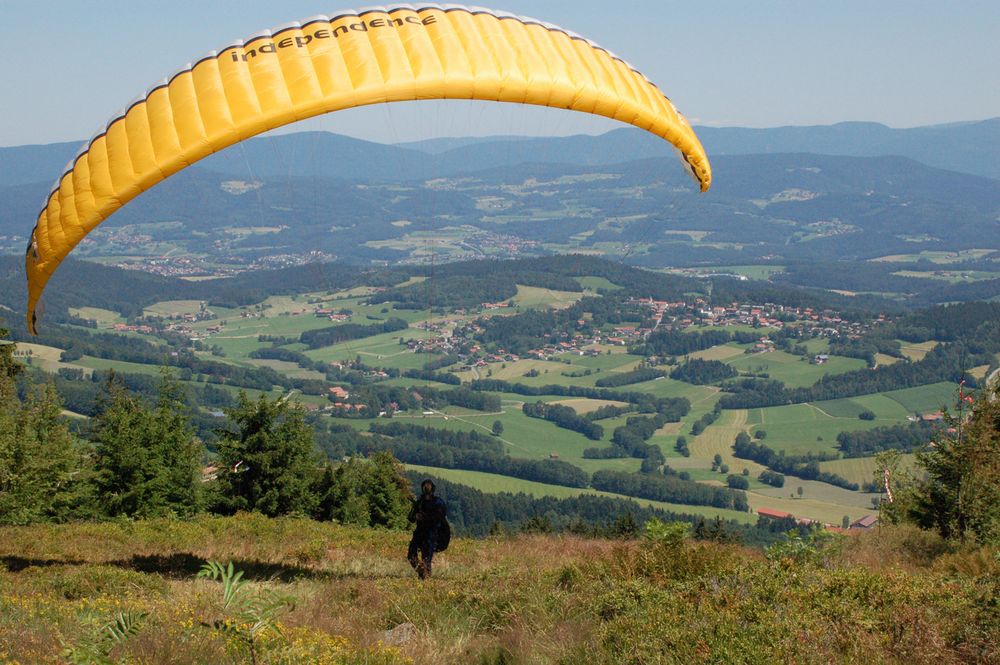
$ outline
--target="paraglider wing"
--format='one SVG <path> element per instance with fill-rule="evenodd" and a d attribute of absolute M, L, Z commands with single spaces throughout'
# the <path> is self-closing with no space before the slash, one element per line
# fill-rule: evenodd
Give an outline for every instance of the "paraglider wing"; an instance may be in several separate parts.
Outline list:
<path fill-rule="evenodd" d="M 597 114 L 640 127 L 674 144 L 703 192 L 711 183 L 711 170 L 705 152 L 685 119 L 657 87 L 624 61 L 581 36 L 546 23 L 497 11 L 453 5 L 398 5 L 318 17 L 268 30 L 209 54 L 155 85 L 110 121 L 67 166 L 38 217 L 25 257 L 28 282 L 28 328 L 35 333 L 35 310 L 46 283 L 62 260 L 89 232 L 128 201 L 169 176 L 211 154 L 259 133 L 323 113 L 370 104 L 429 99 L 472 99 L 540 105 Z"/>

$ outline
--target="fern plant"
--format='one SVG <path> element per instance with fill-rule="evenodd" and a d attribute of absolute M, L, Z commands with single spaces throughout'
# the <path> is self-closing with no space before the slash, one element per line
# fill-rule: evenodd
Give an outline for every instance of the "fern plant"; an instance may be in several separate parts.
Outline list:
<path fill-rule="evenodd" d="M 67 647 L 61 655 L 70 665 L 114 665 L 126 662 L 124 658 L 115 661 L 110 657 L 113 649 L 124 644 L 138 633 L 149 613 L 143 612 L 122 611 L 117 613 L 111 621 L 104 625 L 89 639 L 78 645 Z"/>
<path fill-rule="evenodd" d="M 223 591 L 222 608 L 223 616 L 210 622 L 202 622 L 202 625 L 234 640 L 249 653 L 251 662 L 255 665 L 259 662 L 260 640 L 269 633 L 283 637 L 278 620 L 280 616 L 295 607 L 291 597 L 281 595 L 269 589 L 263 589 L 253 593 L 243 578 L 243 571 L 236 570 L 231 562 L 227 565 L 214 561 L 209 561 L 199 570 L 198 577 L 221 582 Z"/>

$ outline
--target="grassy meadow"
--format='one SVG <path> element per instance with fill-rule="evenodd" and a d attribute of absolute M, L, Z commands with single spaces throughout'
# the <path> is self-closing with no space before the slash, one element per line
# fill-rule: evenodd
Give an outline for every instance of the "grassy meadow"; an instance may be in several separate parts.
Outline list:
<path fill-rule="evenodd" d="M 154 664 L 296 663 L 350 665 L 578 664 L 665 663 L 854 663 L 875 659 L 881 663 L 932 664 L 997 661 L 1000 656 L 1000 624 L 995 603 L 1000 565 L 987 551 L 951 551 L 933 536 L 907 528 L 886 528 L 869 533 L 770 549 L 767 554 L 735 545 L 678 540 L 672 533 L 654 532 L 655 538 L 626 541 L 584 539 L 573 536 L 516 535 L 478 540 L 455 538 L 447 552 L 436 555 L 433 580 L 417 581 L 404 558 L 409 533 L 346 527 L 303 520 L 241 515 L 234 517 L 0 528 L 0 663 L 120 662 Z M 282 599 L 272 617 L 278 632 L 263 630 L 252 641 L 239 639 L 250 627 L 224 608 L 222 584 L 196 576 L 208 560 L 231 563 L 245 575 L 245 593 Z M 105 627 L 122 614 L 130 619 L 133 635 L 118 642 L 108 639 Z"/>

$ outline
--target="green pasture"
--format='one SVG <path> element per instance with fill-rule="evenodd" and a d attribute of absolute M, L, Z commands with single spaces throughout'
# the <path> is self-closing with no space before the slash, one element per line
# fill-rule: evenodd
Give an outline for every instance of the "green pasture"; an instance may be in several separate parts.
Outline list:
<path fill-rule="evenodd" d="M 797 356 L 780 351 L 759 354 L 745 355 L 726 362 L 732 367 L 742 372 L 761 373 L 768 373 L 770 377 L 781 381 L 791 388 L 811 386 L 825 375 L 833 375 L 864 368 L 866 364 L 863 360 L 836 356 L 830 356 L 828 363 L 820 365 L 810 363 L 806 357 Z"/>
<path fill-rule="evenodd" d="M 714 360 L 722 362 L 740 357 L 745 354 L 746 346 L 733 343 L 729 343 L 715 346 L 704 350 L 694 352 L 684 356 L 691 359 Z"/>
<path fill-rule="evenodd" d="M 350 323 L 369 325 L 392 317 L 401 318 L 411 324 L 428 318 L 428 313 L 412 310 L 395 310 L 390 303 L 371 305 L 364 304 L 365 297 L 344 298 L 337 300 L 325 299 L 320 303 L 308 303 L 310 299 L 321 297 L 316 294 L 305 294 L 296 296 L 271 296 L 263 302 L 262 317 L 245 318 L 241 315 L 243 311 L 256 312 L 254 307 L 238 310 L 226 310 L 214 307 L 210 309 L 220 318 L 192 323 L 192 329 L 203 334 L 209 326 L 223 325 L 221 332 L 207 337 L 205 342 L 221 347 L 228 358 L 247 358 L 252 351 L 267 345 L 257 341 L 259 335 L 265 335 L 290 338 L 298 338 L 303 332 Z M 331 322 L 328 318 L 315 316 L 314 311 L 318 306 L 336 310 L 346 308 L 353 312 L 350 318 L 341 323 Z M 404 363 L 400 365 L 387 363 L 386 367 L 415 368 L 423 364 Z M 179 308 L 174 306 L 172 310 L 166 305 L 161 303 L 153 307 L 173 311 Z M 177 301 L 184 304 L 190 301 Z"/>
<path fill-rule="evenodd" d="M 627 402 L 611 400 L 583 398 L 569 398 L 558 401 L 557 404 L 570 407 L 580 414 L 587 414 L 606 406 L 626 407 L 630 406 Z"/>
<path fill-rule="evenodd" d="M 515 400 L 506 395 L 502 405 L 502 413 L 485 413 L 450 407 L 442 412 L 426 416 L 419 412 L 411 412 L 395 415 L 394 420 L 429 427 L 459 431 L 477 431 L 481 433 L 490 433 L 494 420 L 500 420 L 504 427 L 501 439 L 512 456 L 530 458 L 545 459 L 554 454 L 560 459 L 581 467 L 589 473 L 604 468 L 631 471 L 637 471 L 642 461 L 630 458 L 605 460 L 582 458 L 585 448 L 610 446 L 613 429 L 624 424 L 628 415 L 599 421 L 604 431 L 603 440 L 593 441 L 574 431 L 561 428 L 546 420 L 526 417 L 521 408 L 523 401 L 564 401 L 565 397 L 552 396 L 519 398 Z"/>
<path fill-rule="evenodd" d="M 822 471 L 832 472 L 860 485 L 875 479 L 882 484 L 882 469 L 877 467 L 875 457 L 865 457 L 834 460 L 820 463 Z M 915 468 L 917 458 L 912 454 L 902 454 L 901 459 L 901 467 L 909 471 Z M 892 485 L 892 480 L 890 480 L 890 488 Z"/>
<path fill-rule="evenodd" d="M 117 372 L 138 374 L 159 375 L 161 367 L 160 365 L 143 364 L 124 361 L 112 360 L 88 356 L 84 356 L 73 363 L 80 366 L 96 370 L 113 370 Z"/>
<path fill-rule="evenodd" d="M 901 405 L 909 413 L 921 413 L 934 412 L 946 407 L 954 409 L 954 406 L 958 399 L 958 385 L 948 382 L 940 382 L 922 386 L 883 393 L 884 396 L 889 398 Z"/>
<path fill-rule="evenodd" d="M 432 358 L 428 354 L 411 352 L 404 347 L 397 344 L 395 348 L 389 348 L 387 353 L 376 353 L 375 357 L 368 355 L 362 355 L 362 359 L 368 364 L 382 368 L 396 368 L 402 370 L 408 370 L 413 369 L 420 370 Z"/>
<path fill-rule="evenodd" d="M 561 428 L 550 422 L 525 416 L 521 409 L 520 402 L 515 403 L 507 402 L 502 405 L 502 413 L 466 412 L 460 415 L 446 413 L 427 416 L 417 413 L 397 414 L 393 419 L 402 422 L 456 431 L 476 431 L 490 434 L 493 421 L 500 420 L 504 427 L 504 431 L 500 438 L 506 444 L 511 455 L 530 458 L 547 458 L 554 452 L 562 459 L 573 462 L 582 458 L 582 451 L 588 447 L 606 445 L 599 441 L 592 441 L 577 432 Z"/>
<path fill-rule="evenodd" d="M 932 279 L 954 283 L 978 281 L 992 279 L 998 278 L 998 272 L 961 270 L 914 271 L 907 270 L 902 270 L 892 274 L 906 277 L 910 277 Z"/>
<path fill-rule="evenodd" d="M 226 358 L 234 361 L 247 360 L 251 352 L 263 347 L 271 345 L 259 342 L 256 334 L 228 329 L 219 334 L 206 338 L 203 343 L 213 346 L 219 346 Z"/>
<path fill-rule="evenodd" d="M 704 273 L 720 273 L 744 275 L 750 279 L 764 281 L 769 280 L 771 276 L 785 272 L 785 267 L 776 265 L 740 265 L 736 266 L 718 266 L 699 268 L 697 272 Z"/>
<path fill-rule="evenodd" d="M 827 353 L 829 349 L 829 340 L 821 337 L 807 339 L 803 342 L 809 353 L 814 355 Z"/>
<path fill-rule="evenodd" d="M 760 335 L 764 335 L 768 330 L 755 328 L 751 325 L 737 324 L 739 325 L 712 325 L 696 323 L 682 330 L 683 333 L 694 333 L 710 331 L 721 331 L 733 333 L 740 332 L 747 332 Z"/>
<path fill-rule="evenodd" d="M 682 458 L 674 449 L 678 436 L 685 436 L 690 446 L 694 443 L 694 437 L 690 433 L 692 425 L 707 413 L 713 409 L 715 404 L 718 400 L 718 393 L 706 391 L 699 396 L 690 396 L 691 408 L 688 414 L 683 417 L 680 422 L 666 424 L 662 427 L 649 439 L 648 443 L 660 445 L 662 451 L 667 458 L 675 458 L 680 460 L 692 458 Z M 720 418 L 725 418 L 725 411 Z M 705 466 L 711 466 L 709 461 Z M 670 465 L 675 465 L 672 460 Z"/>
<path fill-rule="evenodd" d="M 195 315 L 199 313 L 202 301 L 198 300 L 176 300 L 172 301 L 163 301 L 150 305 L 144 309 L 144 316 L 157 316 L 164 317 L 181 316 L 185 314 L 190 314 Z"/>
<path fill-rule="evenodd" d="M 428 386 L 436 389 L 447 390 L 455 388 L 456 386 L 451 385 L 435 381 L 398 377 L 400 378 L 390 379 L 380 382 L 379 385 L 385 385 L 399 387 L 413 387 Z"/>
<path fill-rule="evenodd" d="M 107 328 L 116 323 L 124 323 L 125 319 L 118 313 L 110 310 L 93 307 L 82 307 L 80 308 L 69 308 L 69 313 L 74 316 L 84 319 L 93 320 L 97 322 L 99 328 Z"/>
<path fill-rule="evenodd" d="M 751 430 L 750 412 L 743 410 L 727 410 L 698 437 L 688 436 L 691 458 L 674 457 L 668 460 L 669 464 L 679 471 L 687 471 L 697 480 L 725 484 L 726 475 L 711 471 L 712 458 L 718 453 L 731 472 L 739 475 L 744 467 L 750 470 L 751 488 L 747 493 L 752 508 L 757 509 L 763 507 L 785 511 L 796 515 L 838 524 L 845 513 L 854 518 L 867 513 L 871 502 L 865 495 L 815 481 L 807 481 L 787 475 L 785 488 L 773 488 L 755 480 L 764 467 L 756 462 L 734 458 L 732 444 L 738 432 Z M 804 489 L 803 499 L 799 499 L 795 491 L 799 485 Z M 770 432 L 765 442 L 771 444 Z"/>
<path fill-rule="evenodd" d="M 873 394 L 849 398 L 851 402 L 864 409 L 870 410 L 876 414 L 877 419 L 895 420 L 901 422 L 905 420 L 911 413 L 897 401 L 886 394 Z"/>
<path fill-rule="evenodd" d="M 408 469 L 416 470 L 445 480 L 473 487 L 482 491 L 492 493 L 502 492 L 523 493 L 538 497 L 549 496 L 559 498 L 572 497 L 587 494 L 617 498 L 631 498 L 620 495 L 589 489 L 572 488 L 518 479 L 500 475 L 481 472 L 449 469 L 416 465 L 406 465 Z M 633 499 L 638 503 L 675 512 L 702 516 L 713 518 L 718 515 L 725 519 L 731 519 L 746 523 L 756 522 L 756 517 L 744 512 L 701 506 L 693 506 L 652 501 L 641 499 Z"/>
<path fill-rule="evenodd" d="M 540 287 L 532 287 L 517 284 L 517 294 L 511 299 L 521 309 L 559 309 L 571 306 L 583 297 L 583 292 L 558 291 Z"/>
<path fill-rule="evenodd" d="M 718 393 L 719 389 L 714 386 L 697 386 L 665 377 L 659 379 L 623 386 L 616 390 L 632 391 L 648 393 L 663 398 L 675 398 L 686 397 L 693 403 L 707 398 Z"/>
<path fill-rule="evenodd" d="M 871 421 L 862 420 L 850 412 L 849 405 L 838 401 L 813 404 L 797 404 L 748 410 L 748 430 L 751 434 L 759 430 L 765 430 L 768 436 L 762 442 L 774 450 L 782 450 L 791 455 L 825 452 L 837 452 L 836 437 L 842 431 L 866 430 L 882 425 L 894 424 L 901 421 L 894 419 L 878 419 Z M 831 405 L 832 414 L 821 406 Z"/>
<path fill-rule="evenodd" d="M 396 331 L 356 340 L 351 340 L 326 347 L 305 352 L 307 356 L 320 361 L 327 362 L 352 360 L 359 355 L 364 362 L 374 365 L 385 365 L 391 358 L 405 353 L 411 356 L 416 355 L 407 351 L 404 344 L 400 344 L 401 336 L 404 340 L 415 339 L 430 339 L 434 334 L 420 329 L 410 328 L 405 330 Z M 422 366 L 426 359 L 421 357 L 421 361 L 415 366 Z"/>
<path fill-rule="evenodd" d="M 263 359 L 253 359 L 248 361 L 248 364 L 258 367 L 267 367 L 287 376 L 293 378 L 308 379 L 324 381 L 327 376 L 323 373 L 301 368 L 298 364 L 287 361 Z"/>
<path fill-rule="evenodd" d="M 571 366 L 565 366 L 572 369 L 587 369 L 607 371 L 618 369 L 629 369 L 642 358 L 622 352 L 609 354 L 605 353 L 596 356 L 580 355 L 572 353 L 568 353 L 557 356 L 560 360 L 568 358 L 571 362 Z"/>
<path fill-rule="evenodd" d="M 862 396 L 815 402 L 815 407 L 836 418 L 857 418 L 861 412 L 868 410 L 875 413 L 877 421 L 886 421 L 881 424 L 890 424 L 904 421 L 910 413 L 894 400 L 882 394 L 875 394 Z"/>
<path fill-rule="evenodd" d="M 904 263 L 915 262 L 921 259 L 926 259 L 934 263 L 945 265 L 970 260 L 978 260 L 994 252 L 994 249 L 967 249 L 956 251 L 943 251 L 927 250 L 917 253 L 890 255 L 877 258 L 871 260 L 878 262 L 900 262 Z"/>

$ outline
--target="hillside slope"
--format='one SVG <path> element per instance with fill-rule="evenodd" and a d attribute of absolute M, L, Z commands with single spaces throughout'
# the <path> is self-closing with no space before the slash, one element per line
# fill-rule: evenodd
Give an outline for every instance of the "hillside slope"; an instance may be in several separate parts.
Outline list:
<path fill-rule="evenodd" d="M 221 584 L 195 577 L 206 560 L 232 561 L 246 574 L 251 594 L 263 588 L 285 596 L 294 608 L 276 613 L 284 637 L 264 632 L 255 643 L 259 663 L 493 663 L 856 662 L 872 658 L 888 663 L 997 662 L 1000 627 L 995 600 L 998 589 L 997 565 L 989 553 L 934 558 L 941 545 L 924 534 L 888 528 L 824 547 L 804 543 L 763 554 L 732 545 L 675 540 L 666 528 L 657 539 L 615 541 L 533 535 L 454 541 L 449 551 L 437 556 L 433 581 L 417 582 L 403 559 L 408 534 L 360 529 L 300 520 L 243 515 L 232 518 L 0 528 L 0 660 L 7 662 L 56 662 L 62 650 L 100 649 L 105 642 L 98 630 L 122 610 L 139 618 L 135 635 L 110 651 L 112 658 L 145 663 L 249 663 L 249 654 L 238 638 L 248 625 L 231 622 L 224 634 L 206 626 L 224 618 Z"/>

